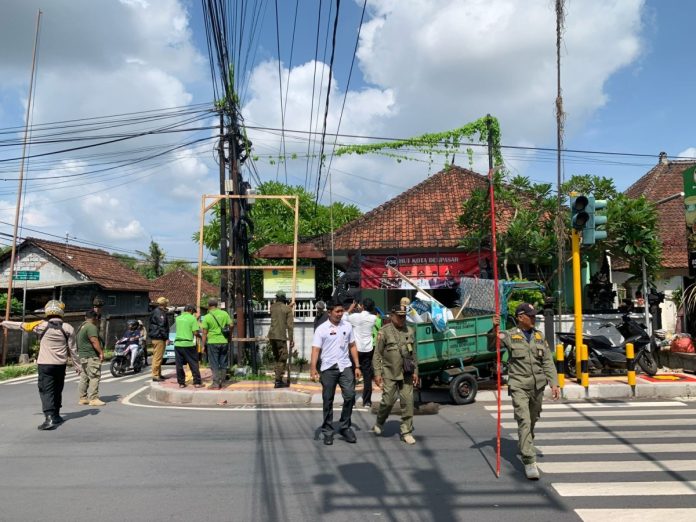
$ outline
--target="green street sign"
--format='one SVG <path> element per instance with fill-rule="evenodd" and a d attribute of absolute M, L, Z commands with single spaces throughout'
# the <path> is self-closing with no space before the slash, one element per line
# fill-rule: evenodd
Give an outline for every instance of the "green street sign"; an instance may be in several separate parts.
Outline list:
<path fill-rule="evenodd" d="M 40 278 L 40 271 L 17 271 L 13 276 L 13 280 L 28 281 L 38 281 Z"/>

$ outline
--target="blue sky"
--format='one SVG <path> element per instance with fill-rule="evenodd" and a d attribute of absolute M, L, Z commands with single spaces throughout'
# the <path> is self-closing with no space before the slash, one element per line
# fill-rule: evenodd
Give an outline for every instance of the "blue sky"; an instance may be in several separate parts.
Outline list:
<path fill-rule="evenodd" d="M 504 145 L 555 148 L 555 27 L 551 1 L 479 0 L 369 0 L 340 132 L 365 136 L 405 137 L 455 128 L 490 112 L 501 120 Z M 569 155 L 564 163 L 564 176 L 588 173 L 611 177 L 623 190 L 655 165 L 659 151 L 696 157 L 692 96 L 696 92 L 691 25 L 696 16 L 696 3 L 676 0 L 568 0 L 563 57 L 563 91 L 567 114 L 565 144 L 568 149 L 645 154 L 650 157 Z M 56 0 L 44 8 L 33 124 L 211 102 L 212 92 L 200 1 L 191 0 Z M 203 130 L 186 134 L 151 136 L 107 146 L 96 156 L 79 151 L 29 161 L 29 191 L 22 219 L 26 235 L 66 235 L 129 251 L 144 250 L 151 238 L 161 243 L 170 257 L 196 258 L 196 248 L 189 237 L 196 227 L 200 194 L 217 190 L 212 131 Z M 323 198 L 355 203 L 365 212 L 443 168 L 442 156 L 432 162 L 412 150 L 406 163 L 382 157 L 343 157 L 332 162 L 331 183 L 322 193 Z M 324 112 L 326 83 L 312 110 L 312 84 L 329 66 L 320 62 L 313 76 L 318 0 L 300 0 L 291 69 L 290 47 L 295 1 L 278 1 L 283 90 L 290 81 L 285 128 L 308 130 L 310 110 Z M 0 128 L 23 126 L 35 16 L 40 0 L 0 0 L 0 9 L 7 14 L 0 22 Z M 248 126 L 281 127 L 274 1 L 267 0 L 255 59 L 243 73 L 248 80 L 241 111 Z M 341 4 L 328 125 L 329 132 L 336 130 L 357 34 L 363 2 L 344 0 Z M 504 154 L 509 171 L 540 181 L 555 182 L 555 153 L 505 149 Z M 18 162 L 3 161 L 22 152 L 17 145 L 0 147 L 0 197 L 0 233 L 10 233 L 16 190 Z M 316 166 L 308 167 L 306 138 L 286 135 L 286 150 L 301 157 L 287 162 L 287 182 L 315 188 Z M 280 154 L 279 136 L 251 130 L 261 180 L 285 179 L 285 166 L 271 165 L 268 156 Z M 157 150 L 202 139 L 161 158 L 93 175 L 107 163 L 104 153 L 121 160 L 140 157 L 142 146 Z M 319 62 L 323 58 L 324 37 L 330 2 L 323 0 Z M 476 148 L 473 169 L 485 173 L 486 155 Z M 75 176 L 75 182 L 35 181 L 36 177 Z M 56 145 L 32 145 L 33 154 L 55 150 Z M 469 166 L 464 152 L 457 154 L 456 163 Z M 210 117 L 195 123 L 203 127 L 215 122 Z"/>

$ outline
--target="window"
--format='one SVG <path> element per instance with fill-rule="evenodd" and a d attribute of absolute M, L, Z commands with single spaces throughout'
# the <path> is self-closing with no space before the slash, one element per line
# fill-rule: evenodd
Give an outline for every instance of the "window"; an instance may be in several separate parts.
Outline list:
<path fill-rule="evenodd" d="M 109 306 L 116 306 L 116 296 L 112 295 L 108 296 L 107 297 L 107 301 L 106 305 Z"/>
<path fill-rule="evenodd" d="M 136 295 L 134 299 L 136 307 L 141 305 L 141 297 L 140 295 Z"/>

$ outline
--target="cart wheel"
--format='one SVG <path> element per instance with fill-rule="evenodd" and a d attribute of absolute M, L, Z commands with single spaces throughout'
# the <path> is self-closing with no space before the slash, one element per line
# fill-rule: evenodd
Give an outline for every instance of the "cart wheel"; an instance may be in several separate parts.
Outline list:
<path fill-rule="evenodd" d="M 466 373 L 462 373 L 455 377 L 450 384 L 450 396 L 455 404 L 462 405 L 473 403 L 477 393 L 477 382 L 474 376 Z"/>

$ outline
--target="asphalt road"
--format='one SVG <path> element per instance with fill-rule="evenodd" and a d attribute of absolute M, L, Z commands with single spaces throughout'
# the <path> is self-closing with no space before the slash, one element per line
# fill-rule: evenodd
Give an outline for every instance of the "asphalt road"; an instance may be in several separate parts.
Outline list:
<path fill-rule="evenodd" d="M 547 408 L 536 432 L 543 478 L 537 482 L 526 481 L 516 451 L 511 410 L 503 411 L 502 475 L 495 478 L 495 404 L 481 402 L 468 406 L 443 406 L 438 414 L 415 418 L 417 445 L 409 448 L 398 439 L 398 418 L 392 416 L 381 439 L 368 432 L 375 417 L 366 411 L 354 412 L 358 444 L 349 444 L 337 437 L 333 446 L 325 447 L 318 432 L 322 412 L 163 407 L 149 402 L 143 390 L 149 381 L 146 375 L 105 380 L 102 387 L 103 408 L 77 406 L 76 381 L 66 383 L 63 414 L 67 422 L 52 433 L 35 430 L 42 420 L 35 379 L 0 384 L 0 457 L 0 520 L 102 521 L 175 520 L 363 520 L 578 521 L 667 519 L 673 522 L 696 520 L 696 403 L 679 401 L 554 405 Z"/>

